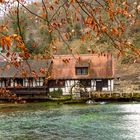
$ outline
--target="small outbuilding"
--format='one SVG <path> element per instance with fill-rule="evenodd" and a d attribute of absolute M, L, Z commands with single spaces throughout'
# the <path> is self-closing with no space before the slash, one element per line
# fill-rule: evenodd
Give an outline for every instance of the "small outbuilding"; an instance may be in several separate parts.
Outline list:
<path fill-rule="evenodd" d="M 15 63 L 11 62 L 5 62 L 7 61 L 0 62 L 0 88 L 5 88 L 13 92 L 14 93 L 21 95 L 46 94 L 48 93 L 46 84 L 45 79 L 49 73 L 49 71 L 51 67 L 51 60 L 26 60 L 22 61 L 16 62 Z"/>

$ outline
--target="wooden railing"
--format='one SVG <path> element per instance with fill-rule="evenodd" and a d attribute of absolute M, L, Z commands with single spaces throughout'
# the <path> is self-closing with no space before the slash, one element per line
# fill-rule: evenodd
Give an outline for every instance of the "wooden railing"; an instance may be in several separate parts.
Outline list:
<path fill-rule="evenodd" d="M 40 87 L 22 87 L 18 88 L 14 87 L 7 87 L 6 89 L 11 91 L 11 92 L 16 94 L 20 96 L 21 94 L 21 96 L 28 95 L 47 95 L 48 91 L 47 87 L 46 86 L 42 86 Z"/>

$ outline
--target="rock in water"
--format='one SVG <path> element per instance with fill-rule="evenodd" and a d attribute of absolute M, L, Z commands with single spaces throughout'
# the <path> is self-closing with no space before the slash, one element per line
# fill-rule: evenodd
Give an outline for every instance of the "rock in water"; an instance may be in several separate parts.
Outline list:
<path fill-rule="evenodd" d="M 97 103 L 93 100 L 90 100 L 86 101 L 86 104 L 95 104 Z"/>

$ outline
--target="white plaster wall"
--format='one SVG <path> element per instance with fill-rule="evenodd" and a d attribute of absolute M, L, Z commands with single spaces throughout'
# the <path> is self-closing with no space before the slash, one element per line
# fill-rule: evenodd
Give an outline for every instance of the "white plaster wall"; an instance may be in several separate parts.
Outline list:
<path fill-rule="evenodd" d="M 24 79 L 24 86 L 27 87 L 28 86 L 27 79 Z"/>
<path fill-rule="evenodd" d="M 111 91 L 113 91 L 114 87 L 114 80 L 112 78 L 111 83 Z"/>
<path fill-rule="evenodd" d="M 65 85 L 69 87 L 65 87 L 65 92 L 63 92 L 63 95 L 70 95 L 70 90 L 72 86 L 78 82 L 80 81 L 78 80 L 66 80 L 66 84 Z M 95 85 L 95 80 L 92 80 L 91 86 L 86 88 L 88 92 L 91 91 L 91 88 L 93 85 L 94 83 Z"/>
<path fill-rule="evenodd" d="M 89 87 L 87 88 L 86 88 L 89 93 L 91 90 L 91 88 Z"/>
<path fill-rule="evenodd" d="M 108 88 L 109 92 L 111 89 L 110 84 L 111 86 L 111 81 L 109 79 L 108 81 Z"/>
<path fill-rule="evenodd" d="M 59 88 L 60 89 L 62 90 L 64 96 L 65 95 L 69 95 L 69 91 L 68 88 L 64 87 L 65 88 Z M 49 92 L 53 92 L 54 90 L 58 90 L 58 88 L 50 88 L 49 87 Z"/>
<path fill-rule="evenodd" d="M 43 78 L 40 78 L 40 86 L 43 86 L 44 81 Z"/>
<path fill-rule="evenodd" d="M 70 90 L 73 85 L 79 81 L 77 80 L 66 80 L 65 83 L 65 87 L 61 88 L 59 88 L 63 91 L 63 95 L 70 95 Z M 113 91 L 113 88 L 114 80 L 108 80 L 108 87 L 103 87 L 102 90 L 105 91 Z M 92 91 L 96 91 L 96 81 L 95 80 L 91 80 L 91 87 L 88 87 L 87 90 L 88 92 L 92 90 Z M 58 88 L 49 88 L 49 92 L 51 92 L 55 90 L 58 90 Z"/>
<path fill-rule="evenodd" d="M 54 88 L 54 90 L 58 90 L 58 88 Z"/>
<path fill-rule="evenodd" d="M 54 88 L 49 88 L 49 92 L 53 92 L 54 90 Z"/>
<path fill-rule="evenodd" d="M 2 86 L 5 87 L 6 87 L 6 84 L 3 80 Z"/>
<path fill-rule="evenodd" d="M 91 80 L 91 85 L 92 89 L 90 90 L 95 91 L 96 91 L 96 81 L 95 80 Z"/>
<path fill-rule="evenodd" d="M 49 92 L 53 92 L 54 91 L 59 89 L 57 88 L 49 88 Z"/>
<path fill-rule="evenodd" d="M 71 85 L 74 85 L 74 80 L 71 80 Z"/>
<path fill-rule="evenodd" d="M 25 79 L 23 79 L 23 86 L 25 86 Z"/>
<path fill-rule="evenodd" d="M 36 86 L 41 86 L 38 84 L 40 84 L 38 80 L 36 82 Z"/>
<path fill-rule="evenodd" d="M 14 87 L 14 82 L 12 78 L 10 82 L 11 83 L 10 86 L 13 87 Z"/>
<path fill-rule="evenodd" d="M 65 87 L 65 94 L 69 94 L 70 90 L 70 87 Z"/>
<path fill-rule="evenodd" d="M 69 92 L 65 92 L 64 90 L 63 95 L 70 95 L 70 93 Z"/>
<path fill-rule="evenodd" d="M 93 87 L 95 84 L 95 80 L 91 80 L 91 86 Z"/>
<path fill-rule="evenodd" d="M 74 80 L 67 80 L 66 79 L 65 84 L 63 95 L 70 95 L 70 90 L 71 88 L 74 84 Z"/>
<path fill-rule="evenodd" d="M 37 80 L 33 79 L 33 87 L 36 87 L 36 81 Z"/>
<path fill-rule="evenodd" d="M 15 80 L 15 86 L 17 86 L 17 82 Z"/>
<path fill-rule="evenodd" d="M 71 81 L 70 80 L 66 80 L 65 83 L 66 86 L 70 86 L 71 85 Z"/>
<path fill-rule="evenodd" d="M 65 93 L 65 88 L 61 88 L 62 92 Z"/>
<path fill-rule="evenodd" d="M 92 90 L 95 91 L 96 91 L 96 87 L 93 87 Z"/>
<path fill-rule="evenodd" d="M 108 87 L 104 87 L 103 86 L 102 91 L 108 91 L 109 90 Z"/>
<path fill-rule="evenodd" d="M 112 80 L 108 80 L 108 87 L 103 87 L 102 90 L 105 91 L 113 91 L 114 82 L 113 78 Z"/>

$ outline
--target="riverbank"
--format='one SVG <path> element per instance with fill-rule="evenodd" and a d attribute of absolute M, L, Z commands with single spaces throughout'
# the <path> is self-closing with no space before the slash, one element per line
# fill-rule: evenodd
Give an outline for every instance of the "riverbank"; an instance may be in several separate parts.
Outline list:
<path fill-rule="evenodd" d="M 84 97 L 79 97 L 77 96 L 76 98 L 69 95 L 65 96 L 61 95 L 62 96 L 52 97 L 45 96 L 35 97 L 37 96 L 29 97 L 24 98 L 26 97 L 24 97 L 20 98 L 22 97 L 17 97 L 17 99 L 20 99 L 18 100 L 12 100 L 11 98 L 11 100 L 7 97 L 0 97 L 0 103 L 10 103 L 8 102 L 17 103 L 21 103 L 25 104 L 23 103 L 38 102 L 53 102 L 59 104 L 71 104 L 84 103 L 89 100 L 92 100 L 96 102 L 131 102 L 135 101 L 140 102 L 140 93 L 128 93 L 112 92 L 95 92 L 91 93 L 88 93 L 90 94 Z"/>
<path fill-rule="evenodd" d="M 31 107 L 34 103 L 35 106 L 34 107 L 37 105 L 40 105 L 40 110 L 43 107 L 47 107 L 45 106 L 52 107 L 58 107 L 62 105 L 87 105 L 85 104 L 90 105 L 98 105 L 103 104 L 101 105 L 108 104 L 125 104 L 129 103 L 136 104 L 140 104 L 140 98 L 139 100 L 137 99 L 112 99 L 114 100 L 106 99 L 89 99 L 73 100 L 66 100 L 62 99 L 64 100 L 58 99 L 58 100 L 56 99 L 54 100 L 50 99 L 52 100 L 48 100 L 41 102 L 34 102 L 18 103 L 2 102 L 0 104 L 0 109 L 5 109 L 10 108 L 9 111 L 14 110 L 18 107 L 19 108 L 22 110 L 24 110 L 24 108 L 25 104 L 28 108 L 28 110 L 30 110 L 33 108 Z"/>
<path fill-rule="evenodd" d="M 90 106 L 92 107 L 100 105 L 117 105 L 134 104 L 140 104 L 140 102 L 135 101 L 123 102 L 109 102 L 101 101 L 95 102 L 92 104 L 87 104 L 89 103 L 82 101 L 84 102 L 78 101 L 77 102 L 71 101 L 66 103 L 64 102 L 59 102 L 59 103 L 55 101 L 56 102 L 52 101 L 54 102 L 50 101 L 46 101 L 48 102 L 32 102 L 24 104 L 7 103 L 0 104 L 0 112 L 6 113 L 10 112 L 14 112 L 16 111 L 21 112 L 26 110 L 27 111 L 35 111 L 39 110 L 41 111 L 45 109 L 46 111 L 46 107 L 48 109 L 54 109 L 61 108 L 63 106 L 69 106 L 70 108 L 74 106 L 78 106 L 83 107 Z M 90 99 L 89 101 L 91 101 Z"/>
<path fill-rule="evenodd" d="M 63 99 L 59 99 L 61 98 L 55 99 L 57 98 L 53 99 L 50 99 L 46 98 L 48 99 L 36 100 L 31 100 L 29 99 L 25 101 L 24 99 L 23 102 L 10 102 L 7 100 L 2 101 L 1 100 L 0 105 L 7 104 L 14 104 L 12 103 L 17 104 L 21 104 L 36 103 L 43 103 L 45 102 L 57 104 L 83 104 L 87 102 L 89 100 L 91 100 L 98 103 L 99 102 L 106 102 L 111 103 L 115 102 L 113 103 L 119 102 L 117 103 L 121 102 L 119 103 L 126 102 L 140 102 L 140 98 L 95 98 L 97 99 L 93 98 L 77 99 L 78 100 L 70 99 L 65 99 L 67 100 Z"/>

